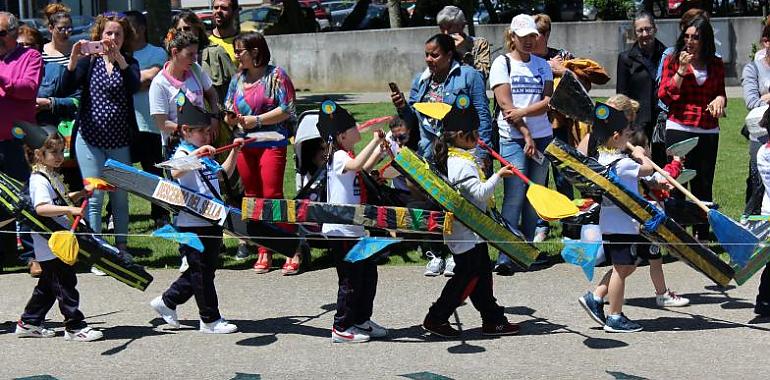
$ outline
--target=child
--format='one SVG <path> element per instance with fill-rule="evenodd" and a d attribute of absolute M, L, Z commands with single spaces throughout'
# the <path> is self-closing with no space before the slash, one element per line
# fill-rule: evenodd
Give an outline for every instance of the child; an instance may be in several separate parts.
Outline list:
<path fill-rule="evenodd" d="M 189 266 L 165 292 L 151 301 L 150 305 L 168 324 L 175 328 L 181 327 L 176 313 L 177 306 L 186 302 L 194 295 L 200 317 L 200 331 L 204 333 L 225 334 L 237 331 L 237 326 L 226 321 L 220 314 L 214 280 L 222 238 L 222 228 L 183 211 L 176 219 L 176 228 L 182 232 L 191 232 L 199 235 L 205 251 L 200 252 L 186 245 L 180 244 L 179 251 Z M 173 157 L 178 158 L 216 150 L 210 144 L 210 115 L 196 106 L 180 92 L 177 103 L 181 108 L 178 113 L 178 129 L 173 133 L 182 139 Z M 171 170 L 171 176 L 183 186 L 193 189 L 201 193 L 221 199 L 217 171 L 222 169 L 230 176 L 235 168 L 236 157 L 241 147 L 239 144 L 231 151 L 221 167 L 213 158 L 202 158 L 205 168 L 195 171 Z M 233 142 L 243 142 L 241 138 Z"/>
<path fill-rule="evenodd" d="M 76 288 L 77 280 L 75 269 L 54 256 L 48 245 L 48 241 L 36 233 L 32 234 L 35 258 L 42 266 L 42 273 L 34 290 L 16 327 L 15 334 L 20 337 L 50 338 L 56 335 L 54 331 L 43 327 L 43 322 L 54 301 L 58 301 L 60 310 L 65 319 L 65 339 L 84 342 L 97 340 L 103 337 L 102 332 L 93 329 L 85 322 L 83 313 L 79 309 L 79 294 Z M 64 139 L 57 131 L 56 127 L 22 124 L 15 126 L 23 137 L 28 161 L 34 166 L 29 182 L 29 194 L 32 205 L 38 215 L 52 218 L 67 229 L 71 223 L 67 216 L 81 216 L 82 210 L 69 203 L 64 195 L 76 202 L 89 194 L 87 189 L 67 194 L 62 178 L 57 170 L 64 161 Z"/>
<path fill-rule="evenodd" d="M 445 235 L 445 240 L 457 264 L 454 275 L 447 282 L 439 298 L 430 308 L 422 324 L 423 329 L 432 334 L 447 338 L 459 337 L 460 332 L 452 327 L 448 320 L 452 313 L 463 303 L 465 298 L 469 295 L 474 306 L 482 315 L 482 335 L 500 336 L 517 334 L 519 330 L 519 325 L 510 323 L 505 316 L 503 307 L 498 305 L 493 295 L 491 264 L 487 244 L 472 231 L 460 223 L 456 223 L 452 235 Z M 441 172 L 447 175 L 449 183 L 458 189 L 464 197 L 480 208 L 486 209 L 500 178 L 512 175 L 511 167 L 504 167 L 485 181 L 481 169 L 470 151 L 476 147 L 478 138 L 479 117 L 466 95 L 459 95 L 456 105 L 442 118 L 443 131 L 440 139 L 434 146 L 434 156 Z"/>
<path fill-rule="evenodd" d="M 376 262 L 372 258 L 354 263 L 343 261 L 344 257 L 360 237 L 364 236 L 365 232 L 362 225 L 345 225 L 324 223 L 321 232 L 330 239 L 330 247 L 333 254 L 338 277 L 339 288 L 337 299 L 337 308 L 331 333 L 332 343 L 355 343 L 366 342 L 373 338 L 380 338 L 387 335 L 387 330 L 371 320 L 378 276 Z M 373 166 L 378 157 L 380 145 L 384 140 L 384 133 L 380 130 L 376 130 L 372 139 L 357 157 L 353 153 L 354 147 L 361 139 L 355 120 L 345 109 L 331 100 L 322 102 L 319 116 L 318 127 L 322 137 L 329 145 L 330 156 L 327 168 L 327 203 L 354 204 L 366 203 L 365 188 L 359 172 Z"/>
<path fill-rule="evenodd" d="M 593 319 L 603 325 L 606 332 L 634 332 L 643 330 L 641 326 L 629 320 L 622 312 L 625 284 L 625 279 L 636 269 L 636 258 L 634 254 L 634 245 L 644 243 L 645 239 L 640 236 L 638 223 L 609 200 L 603 198 L 600 212 L 600 225 L 603 241 L 609 243 L 604 245 L 604 253 L 612 259 L 613 269 L 607 285 L 601 284 L 593 292 L 588 292 L 578 300 Z M 633 118 L 633 111 L 628 118 L 622 111 L 607 104 L 597 103 L 595 109 L 596 121 L 590 137 L 592 141 L 589 145 L 589 156 L 597 157 L 600 164 L 612 166 L 624 187 L 638 194 L 638 178 L 651 175 L 654 170 L 642 147 L 637 147 L 631 153 L 631 158 L 622 153 L 632 133 L 631 122 Z M 609 316 L 605 318 L 602 301 L 605 294 L 609 295 Z"/>
<path fill-rule="evenodd" d="M 761 215 L 770 215 L 770 143 L 766 143 L 759 148 L 757 154 L 757 169 L 764 185 L 765 189 L 761 207 Z M 754 310 L 754 313 L 762 317 L 770 317 L 770 264 L 768 264 L 762 273 Z M 770 109 L 764 113 L 759 125 L 770 132 Z"/>

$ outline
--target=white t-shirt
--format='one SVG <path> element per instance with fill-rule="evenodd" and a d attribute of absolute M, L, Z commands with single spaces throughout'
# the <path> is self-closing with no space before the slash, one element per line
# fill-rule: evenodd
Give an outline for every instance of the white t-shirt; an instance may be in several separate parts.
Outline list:
<path fill-rule="evenodd" d="M 603 234 L 639 234 L 639 223 L 629 215 L 623 211 L 610 200 L 606 197 L 603 197 L 600 212 L 600 227 Z M 614 165 L 615 171 L 619 178 L 622 185 L 628 190 L 638 195 L 638 188 L 639 172 L 641 165 L 624 154 L 600 152 L 598 160 L 602 165 L 608 165 L 619 159 Z"/>
<path fill-rule="evenodd" d="M 398 190 L 409 192 L 410 191 L 407 185 L 406 179 L 403 175 L 399 175 L 399 176 L 392 179 L 393 187 Z M 393 137 L 392 132 L 388 132 L 386 135 L 386 139 L 389 143 L 390 149 L 393 155 L 397 155 L 400 149 L 397 141 Z"/>
<path fill-rule="evenodd" d="M 134 108 L 139 131 L 144 132 L 160 133 L 153 120 L 150 115 L 149 94 L 149 90 L 143 90 L 133 94 L 134 102 Z M 166 51 L 162 48 L 148 43 L 145 47 L 140 50 L 134 51 L 133 56 L 138 62 L 141 70 L 145 70 L 153 67 L 162 68 L 167 59 Z"/>
<path fill-rule="evenodd" d="M 333 155 L 332 161 L 327 173 L 327 203 L 336 204 L 361 204 L 360 188 L 364 185 L 359 182 L 359 177 L 357 172 L 353 171 L 345 171 L 346 164 L 352 159 L 345 150 L 337 150 Z M 328 236 L 360 237 L 365 235 L 364 226 L 356 225 L 334 224 L 324 223 L 322 229 L 322 233 Z"/>
<path fill-rule="evenodd" d="M 181 89 L 174 87 L 161 70 L 152 81 L 149 92 L 150 112 L 151 115 L 167 115 L 168 119 L 173 122 L 177 122 L 177 110 L 176 97 Z M 204 107 L 204 92 L 212 87 L 212 82 L 209 76 L 205 74 L 198 65 L 197 69 L 191 69 L 191 72 L 197 72 L 201 73 L 199 78 L 192 74 L 187 77 L 183 85 L 188 91 L 187 92 L 194 95 L 194 99 L 187 99 L 199 107 Z M 168 137 L 167 133 L 161 131 L 164 145 Z"/>
<path fill-rule="evenodd" d="M 215 197 L 206 182 L 202 179 L 202 175 L 206 177 L 213 188 L 221 195 L 217 174 L 204 165 L 204 169 L 198 170 L 188 171 L 175 180 L 181 185 L 200 193 Z M 201 218 L 189 213 L 181 211 L 176 220 L 176 226 L 181 227 L 204 227 L 211 226 L 211 223 Z M 185 157 L 189 155 L 189 152 L 179 147 L 174 154 L 173 158 Z"/>
<path fill-rule="evenodd" d="M 51 184 L 43 175 L 33 173 L 30 177 L 29 182 L 29 191 L 33 207 L 43 204 L 55 204 L 54 201 L 58 197 Z M 48 240 L 36 233 L 32 233 L 33 245 L 36 261 L 48 261 L 56 258 L 51 251 L 48 245 Z M 69 227 L 70 223 L 69 218 L 63 215 L 50 218 L 65 227 Z M 52 181 L 56 181 L 56 178 L 51 178 Z M 62 184 L 60 189 L 64 189 Z"/>
<path fill-rule="evenodd" d="M 509 74 L 504 56 L 500 55 L 494 61 L 491 67 L 489 77 L 490 88 L 494 89 L 497 85 L 506 84 L 511 85 L 511 93 L 514 106 L 518 108 L 526 107 L 543 99 L 544 86 L 546 81 L 553 81 L 553 74 L 547 61 L 531 54 L 529 62 L 523 62 L 512 59 L 509 55 L 511 69 Z M 540 138 L 552 136 L 552 128 L 545 111 L 544 114 L 524 117 L 524 122 L 527 126 L 533 138 Z M 505 121 L 502 112 L 498 117 L 498 126 L 500 130 L 500 137 L 507 139 L 519 139 L 524 138 L 517 128 Z"/>
<path fill-rule="evenodd" d="M 448 170 L 447 175 L 450 185 L 459 190 L 463 197 L 483 210 L 487 210 L 487 202 L 493 196 L 495 187 L 499 179 L 496 173 L 483 183 L 479 177 L 478 169 L 475 163 L 470 160 L 463 158 L 450 156 L 447 160 L 447 166 Z M 474 246 L 484 241 L 477 234 L 461 223 L 455 223 L 453 227 L 453 231 L 451 235 L 444 235 L 444 240 L 447 245 L 453 254 L 460 254 L 471 250 Z"/>
<path fill-rule="evenodd" d="M 770 148 L 767 144 L 763 144 L 758 150 L 756 160 L 757 158 L 757 168 L 765 188 L 761 209 L 761 215 L 770 215 Z"/>

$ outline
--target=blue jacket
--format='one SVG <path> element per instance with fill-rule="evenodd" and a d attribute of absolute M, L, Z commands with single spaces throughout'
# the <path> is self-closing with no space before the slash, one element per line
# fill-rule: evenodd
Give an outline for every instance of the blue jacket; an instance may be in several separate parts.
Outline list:
<path fill-rule="evenodd" d="M 66 66 L 59 63 L 50 62 L 44 65 L 44 75 L 37 93 L 37 98 L 50 98 L 52 102 L 52 109 L 49 111 L 42 111 L 37 114 L 37 122 L 40 124 L 45 124 L 57 126 L 62 120 L 74 120 L 77 114 L 78 106 L 80 95 L 80 90 L 68 91 L 64 88 L 63 80 L 67 70 Z"/>
<path fill-rule="evenodd" d="M 479 131 L 480 139 L 492 147 L 492 138 L 491 115 L 489 108 L 489 102 L 486 92 L 486 84 L 482 75 L 472 67 L 453 61 L 448 75 L 444 83 L 443 103 L 453 104 L 459 94 L 464 94 L 468 96 L 478 113 L 480 122 Z M 421 102 L 428 92 L 431 76 L 431 72 L 427 69 L 414 77 L 406 107 L 398 110 L 399 114 L 411 128 L 420 127 L 420 140 L 418 146 L 418 154 L 430 160 L 433 155 L 433 143 L 438 137 L 439 132 L 423 122 L 425 116 L 416 111 L 412 106 L 416 103 Z M 481 158 L 487 158 L 487 152 L 481 149 L 476 149 L 476 155 Z"/>

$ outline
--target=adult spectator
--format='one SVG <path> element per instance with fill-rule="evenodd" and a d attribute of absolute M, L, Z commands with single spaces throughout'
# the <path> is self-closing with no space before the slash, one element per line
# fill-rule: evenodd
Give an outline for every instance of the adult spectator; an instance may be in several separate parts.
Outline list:
<path fill-rule="evenodd" d="M 135 33 L 133 57 L 137 60 L 140 70 L 140 90 L 133 95 L 135 116 L 137 121 L 138 137 L 132 141 L 131 154 L 133 161 L 140 163 L 143 170 L 159 176 L 163 176 L 162 170 L 156 167 L 155 164 L 164 160 L 160 130 L 150 115 L 149 90 L 152 81 L 160 71 L 167 60 L 167 53 L 163 48 L 147 43 L 147 18 L 139 11 L 129 11 L 125 13 L 129 22 L 134 29 Z M 168 211 L 157 205 L 151 203 L 151 216 L 156 228 L 168 224 L 170 220 Z"/>
<path fill-rule="evenodd" d="M 209 43 L 220 46 L 225 49 L 233 63 L 237 65 L 237 59 L 234 48 L 234 40 L 238 35 L 239 30 L 238 19 L 239 8 L 238 0 L 213 0 L 212 7 L 215 27 L 209 37 Z"/>
<path fill-rule="evenodd" d="M 689 184 L 694 195 L 704 201 L 712 201 L 712 189 L 718 148 L 719 130 L 718 118 L 723 116 L 726 105 L 726 99 L 724 77 L 724 65 L 721 58 L 715 56 L 715 47 L 713 30 L 707 18 L 698 17 L 692 20 L 680 35 L 677 41 L 674 53 L 665 60 L 658 96 L 669 108 L 668 118 L 666 122 L 666 145 L 668 146 L 692 137 L 699 137 L 698 145 L 685 157 L 685 167 L 696 170 L 698 174 Z M 698 239 L 709 240 L 708 225 L 696 225 L 695 230 Z"/>
<path fill-rule="evenodd" d="M 64 80 L 65 86 L 68 90 L 81 89 L 81 103 L 76 119 L 77 128 L 75 146 L 78 163 L 83 177 L 100 177 L 106 160 L 113 159 L 127 164 L 131 163 L 129 146 L 131 138 L 138 132 L 132 95 L 138 91 L 141 83 L 138 62 L 130 54 L 130 43 L 134 38 L 134 31 L 123 13 L 107 12 L 97 17 L 91 32 L 91 41 L 81 40 L 74 44 Z M 113 215 L 116 247 L 126 251 L 129 217 L 128 194 L 123 190 L 110 192 Z M 96 190 L 89 200 L 87 216 L 90 227 L 99 234 L 102 229 L 102 205 L 104 193 Z M 87 53 L 89 44 L 94 45 L 99 44 L 101 52 Z"/>
<path fill-rule="evenodd" d="M 487 144 L 491 144 L 492 135 L 491 126 L 491 117 L 488 106 L 489 102 L 485 90 L 485 81 L 481 73 L 469 66 L 461 64 L 460 58 L 456 52 L 454 39 L 447 34 L 436 34 L 428 39 L 425 43 L 425 62 L 427 67 L 423 72 L 416 75 L 411 86 L 409 98 L 405 99 L 403 93 L 395 92 L 391 93 L 391 99 L 401 118 L 412 128 L 420 128 L 420 140 L 418 146 L 418 154 L 432 161 L 433 152 L 432 145 L 442 131 L 440 121 L 426 116 L 416 111 L 412 106 L 417 102 L 441 102 L 453 105 L 458 95 L 464 94 L 469 97 L 479 115 L 480 124 L 479 133 L 481 139 Z M 488 154 L 480 148 L 475 153 L 489 165 Z"/>
<path fill-rule="evenodd" d="M 456 50 L 462 62 L 478 70 L 483 76 L 485 80 L 488 78 L 491 63 L 489 42 L 483 37 L 468 36 L 464 31 L 467 22 L 464 14 L 460 8 L 451 5 L 445 7 L 437 14 L 436 19 L 441 33 L 449 35 L 453 38 Z"/>
<path fill-rule="evenodd" d="M 655 37 L 656 27 L 653 16 L 645 12 L 638 12 L 635 17 L 633 23 L 633 29 L 636 41 L 630 49 L 619 54 L 617 64 L 616 90 L 617 94 L 623 94 L 639 102 L 640 108 L 636 118 L 636 124 L 642 127 L 650 142 L 652 141 L 653 131 L 656 124 L 659 111 L 658 105 L 656 72 L 666 46 Z M 665 146 L 661 143 L 652 143 L 652 160 L 660 165 L 665 163 L 666 159 Z"/>
<path fill-rule="evenodd" d="M 765 189 L 757 168 L 757 153 L 762 144 L 768 143 L 768 136 L 765 130 L 761 127 L 759 122 L 770 104 L 770 57 L 767 53 L 770 48 L 770 25 L 764 25 L 760 41 L 764 54 L 756 54 L 754 60 L 746 64 L 743 69 L 741 78 L 744 98 L 749 114 L 746 118 L 749 140 L 749 172 L 746 181 L 746 203 L 744 215 L 760 215 Z"/>
<path fill-rule="evenodd" d="M 490 86 L 493 90 L 501 111 L 497 120 L 500 138 L 500 154 L 535 182 L 542 185 L 547 181 L 549 164 L 542 153 L 553 138 L 552 129 L 547 113 L 547 106 L 553 91 L 553 74 L 547 61 L 535 55 L 532 49 L 539 34 L 534 20 L 530 15 L 520 14 L 513 18 L 504 38 L 509 53 L 495 58 L 490 75 Z M 505 178 L 504 183 L 504 194 L 502 212 L 507 221 L 516 227 L 520 226 L 520 230 L 529 241 L 534 238 L 538 220 L 538 216 L 525 197 L 527 184 L 516 178 Z M 499 255 L 496 270 L 499 274 L 509 274 L 512 270 L 512 261 L 505 255 Z"/>
<path fill-rule="evenodd" d="M 546 14 L 538 14 L 533 17 L 539 34 L 535 42 L 535 46 L 533 50 L 533 54 L 548 61 L 554 76 L 555 77 L 561 77 L 565 70 L 564 61 L 575 58 L 574 54 L 565 49 L 556 48 L 549 46 L 549 41 L 552 25 L 550 16 Z"/>
<path fill-rule="evenodd" d="M 20 25 L 18 32 L 17 41 L 18 45 L 32 49 L 42 52 L 44 41 L 42 34 L 38 30 L 27 25 Z"/>
<path fill-rule="evenodd" d="M 263 34 L 253 32 L 239 35 L 234 40 L 235 49 L 238 59 L 238 71 L 231 81 L 225 101 L 225 110 L 230 111 L 226 120 L 231 125 L 237 125 L 240 132 L 247 134 L 258 131 L 275 131 L 281 133 L 285 138 L 281 141 L 252 143 L 243 147 L 238 156 L 237 165 L 245 195 L 249 197 L 272 198 L 284 198 L 283 185 L 290 125 L 296 119 L 295 102 L 295 91 L 289 76 L 282 68 L 269 64 L 272 55 Z M 272 252 L 262 246 L 258 247 L 258 259 L 254 265 L 254 272 L 259 273 L 269 272 L 272 266 Z M 296 274 L 300 267 L 302 255 L 298 253 L 286 261 L 283 270 L 284 274 Z M 239 254 L 243 256 L 243 251 L 239 249 Z"/>

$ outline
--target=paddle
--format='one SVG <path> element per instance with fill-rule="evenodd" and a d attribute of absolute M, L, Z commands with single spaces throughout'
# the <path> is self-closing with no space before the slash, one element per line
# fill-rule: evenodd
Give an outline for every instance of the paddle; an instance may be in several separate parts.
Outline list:
<path fill-rule="evenodd" d="M 389 123 L 395 116 L 381 116 L 383 117 L 378 117 L 365 121 L 357 126 L 357 128 L 361 133 L 366 132 L 372 127 L 379 124 L 385 123 Z"/>
<path fill-rule="evenodd" d="M 256 132 L 248 134 L 248 138 L 244 139 L 242 143 L 234 143 L 223 146 L 211 152 L 206 152 L 196 155 L 192 155 L 168 160 L 154 165 L 159 168 L 173 170 L 182 170 L 186 171 L 202 169 L 205 166 L 201 163 L 200 158 L 216 155 L 234 148 L 234 147 L 247 144 L 254 142 L 279 141 L 286 137 L 276 131 L 268 131 L 266 132 Z"/>
<path fill-rule="evenodd" d="M 48 241 L 48 245 L 54 255 L 67 264 L 71 266 L 76 263 L 79 250 L 79 244 L 74 234 L 77 227 L 88 204 L 89 193 L 84 199 L 80 208 L 80 214 L 76 216 L 70 228 L 66 230 L 55 231 L 50 237 Z"/>
<path fill-rule="evenodd" d="M 651 164 L 656 171 L 665 177 L 667 181 L 673 185 L 707 214 L 709 221 L 719 242 L 725 249 L 731 257 L 733 261 L 742 266 L 746 265 L 751 257 L 759 241 L 759 239 L 749 231 L 728 217 L 713 209 L 708 208 L 704 203 L 695 196 L 655 163 L 650 161 Z M 634 145 L 627 143 L 629 149 L 635 149 Z"/>
<path fill-rule="evenodd" d="M 480 139 L 476 142 L 479 146 L 486 150 L 496 159 L 506 166 L 510 167 L 513 172 L 522 180 L 529 185 L 526 195 L 530 203 L 537 213 L 542 219 L 550 221 L 556 220 L 575 215 L 580 211 L 571 200 L 564 195 L 558 192 L 533 182 L 522 173 L 518 169 L 489 147 Z"/>

